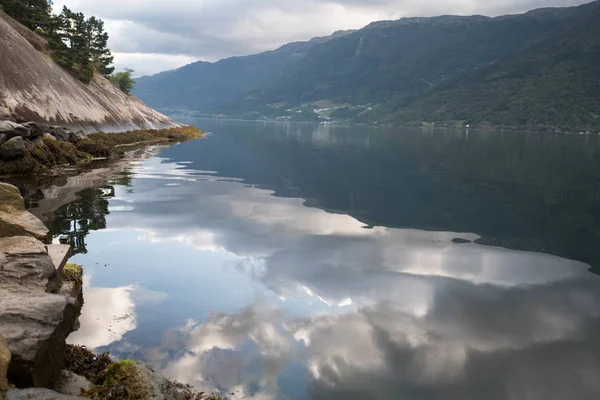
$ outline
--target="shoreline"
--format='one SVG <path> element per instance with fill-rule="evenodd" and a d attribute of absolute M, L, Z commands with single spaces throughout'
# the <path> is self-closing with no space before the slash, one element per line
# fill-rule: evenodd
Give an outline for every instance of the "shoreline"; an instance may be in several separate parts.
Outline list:
<path fill-rule="evenodd" d="M 81 345 L 74 346 L 65 344 L 67 337 L 79 328 L 78 318 L 84 303 L 83 282 L 83 268 L 69 263 L 71 245 L 50 245 L 51 240 L 39 214 L 35 215 L 26 209 L 25 202 L 18 189 L 10 184 L 0 182 L 0 268 L 0 325 L 0 400 L 6 395 L 10 399 L 62 396 L 75 399 L 167 398 L 186 400 L 222 400 L 218 393 L 208 394 L 196 392 L 194 388 L 165 378 L 140 361 L 130 360 L 113 361 L 107 354 L 96 355 Z M 100 184 L 111 175 L 127 167 L 131 162 L 156 154 L 156 143 L 171 143 L 181 138 L 169 137 L 148 141 L 125 143 L 121 146 L 133 146 L 137 148 L 124 155 L 113 148 L 104 166 L 99 169 L 89 169 L 81 175 L 82 169 L 75 168 L 68 171 L 67 182 L 82 179 L 84 186 Z M 28 270 L 32 257 L 45 264 L 45 273 L 33 276 Z M 67 172 L 54 167 L 45 170 L 47 179 L 66 176 Z M 203 137 L 204 133 L 196 130 L 192 138 Z M 55 258 L 57 249 L 52 246 L 60 246 L 61 257 Z M 32 176 L 28 174 L 15 176 L 24 180 Z M 75 164 L 83 169 L 91 163 Z M 78 191 L 76 184 L 67 191 Z M 7 260 L 12 268 L 7 275 Z M 15 329 L 21 330 L 21 334 L 14 336 Z M 19 313 L 15 320 L 15 310 L 18 306 Z M 40 304 L 46 306 L 36 310 Z M 28 343 L 26 350 L 23 339 Z M 35 341 L 27 340 L 36 337 Z"/>
<path fill-rule="evenodd" d="M 64 168 L 83 167 L 98 159 L 118 159 L 125 151 L 154 144 L 182 142 L 189 140 L 203 138 L 206 134 L 195 127 L 189 126 L 184 126 L 154 130 L 138 130 L 119 133 L 106 133 L 100 132 L 87 135 L 67 133 L 63 136 L 46 133 L 32 138 L 30 129 L 20 130 L 24 126 L 20 125 L 11 132 L 11 138 L 0 144 L 0 154 L 4 151 L 5 157 L 0 159 L 0 179 L 12 179 L 22 177 L 30 177 L 36 175 L 50 175 Z M 34 125 L 39 133 L 47 127 L 41 128 Z"/>

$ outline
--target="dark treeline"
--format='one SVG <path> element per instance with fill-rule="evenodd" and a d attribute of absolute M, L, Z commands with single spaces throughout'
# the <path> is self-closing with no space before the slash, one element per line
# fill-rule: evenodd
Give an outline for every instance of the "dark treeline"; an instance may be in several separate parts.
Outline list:
<path fill-rule="evenodd" d="M 115 71 L 112 65 L 114 59 L 107 45 L 108 35 L 104 30 L 104 22 L 96 17 L 87 18 L 81 13 L 76 13 L 65 7 L 59 15 L 52 14 L 52 0 L 0 0 L 0 5 L 4 12 L 33 31 L 47 39 L 52 57 L 58 64 L 84 83 L 89 83 L 95 72 L 107 77 Z"/>

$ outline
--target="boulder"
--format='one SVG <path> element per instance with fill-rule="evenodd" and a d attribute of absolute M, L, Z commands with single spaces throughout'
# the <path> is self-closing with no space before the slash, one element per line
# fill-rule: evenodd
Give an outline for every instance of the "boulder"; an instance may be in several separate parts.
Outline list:
<path fill-rule="evenodd" d="M 76 374 L 67 370 L 61 370 L 58 380 L 54 387 L 56 391 L 65 395 L 78 396 L 84 392 L 90 390 L 94 385 L 86 378 Z"/>
<path fill-rule="evenodd" d="M 0 183 L 0 237 L 23 236 L 31 236 L 41 240 L 45 240 L 49 231 L 40 220 L 30 213 L 26 211 L 23 199 L 20 194 L 19 190 L 14 186 L 4 183 Z"/>
<path fill-rule="evenodd" d="M 33 122 L 29 122 L 21 124 L 25 127 L 28 128 L 30 132 L 29 139 L 34 139 L 38 137 L 41 137 L 43 134 L 51 131 L 52 127 L 48 125 L 40 124 Z"/>
<path fill-rule="evenodd" d="M 21 136 L 17 136 L 10 139 L 4 143 L 0 147 L 0 159 L 9 160 L 21 158 L 25 155 L 25 151 L 26 147 L 25 142 Z"/>
<path fill-rule="evenodd" d="M 8 389 L 7 373 L 11 358 L 11 353 L 8 346 L 8 343 L 4 337 L 0 335 L 0 399 L 2 396 L 1 392 L 6 392 Z"/>
<path fill-rule="evenodd" d="M 75 324 L 81 310 L 81 306 L 76 299 L 56 294 L 52 294 L 17 285 L 0 285 L 0 334 L 6 338 L 12 355 L 12 359 L 8 370 L 8 381 L 18 387 L 50 387 L 56 382 L 63 367 L 66 345 L 65 340 L 74 329 Z"/>
<path fill-rule="evenodd" d="M 64 395 L 48 389 L 31 388 L 29 389 L 14 389 L 8 392 L 6 400 L 80 400 L 86 400 L 84 397 Z"/>
<path fill-rule="evenodd" d="M 30 129 L 23 125 L 14 122 L 8 121 L 0 121 L 0 133 L 3 133 L 9 138 L 20 136 L 20 137 L 27 138 L 30 136 Z"/>
<path fill-rule="evenodd" d="M 1 133 L 0 134 L 0 145 L 1 145 L 7 140 L 7 136 L 5 134 Z"/>
<path fill-rule="evenodd" d="M 8 110 L 2 107 L 0 107 L 0 121 L 7 121 L 14 122 L 14 119 L 11 114 Z"/>
<path fill-rule="evenodd" d="M 57 140 L 56 137 L 55 137 L 50 133 L 44 133 L 42 137 L 45 140 L 53 140 L 51 141 Z"/>
<path fill-rule="evenodd" d="M 69 136 L 69 141 L 73 143 L 76 143 L 80 141 L 81 140 L 86 138 L 86 135 L 82 132 L 84 131 L 80 131 L 76 133 L 71 132 Z"/>
<path fill-rule="evenodd" d="M 68 129 L 63 127 L 53 127 L 51 132 L 55 138 L 59 140 L 68 141 L 70 136 L 72 132 Z"/>
<path fill-rule="evenodd" d="M 12 284 L 46 292 L 57 292 L 60 288 L 60 280 L 59 273 L 56 269 L 52 259 L 43 243 L 32 237 L 26 237 L 18 236 L 12 237 L 0 238 L 0 254 L 2 254 L 2 258 L 0 258 L 0 285 L 7 285 Z"/>

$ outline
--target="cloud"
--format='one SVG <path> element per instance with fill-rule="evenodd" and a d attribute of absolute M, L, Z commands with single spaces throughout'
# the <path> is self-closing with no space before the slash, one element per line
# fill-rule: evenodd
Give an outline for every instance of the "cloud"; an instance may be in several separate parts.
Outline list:
<path fill-rule="evenodd" d="M 105 20 L 111 37 L 110 46 L 117 55 L 117 65 L 132 67 L 143 74 L 183 65 L 194 59 L 212 61 L 231 56 L 251 54 L 275 48 L 286 43 L 330 34 L 340 29 L 358 29 L 373 21 L 411 16 L 431 16 L 445 14 L 475 14 L 496 15 L 521 12 L 538 7 L 579 5 L 588 0 L 476 0 L 438 0 L 434 1 L 400 0 L 307 0 L 303 1 L 287 0 L 174 0 L 167 2 L 160 0 L 143 0 L 126 2 L 119 0 L 55 0 L 55 9 L 60 9 L 64 5 L 90 15 L 95 15 Z"/>

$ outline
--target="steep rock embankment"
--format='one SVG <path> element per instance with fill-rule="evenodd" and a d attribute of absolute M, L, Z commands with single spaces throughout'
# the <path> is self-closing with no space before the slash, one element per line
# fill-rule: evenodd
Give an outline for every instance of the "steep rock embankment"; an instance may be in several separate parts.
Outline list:
<path fill-rule="evenodd" d="M 104 78 L 98 75 L 87 85 L 77 80 L 55 63 L 45 51 L 46 45 L 45 40 L 22 26 L 0 11 L 0 106 L 26 121 L 44 122 L 67 127 L 75 131 L 81 130 L 87 133 L 96 131 L 117 132 L 144 129 L 157 129 L 178 126 L 176 122 L 145 105 L 142 101 L 135 97 L 126 95 Z"/>

